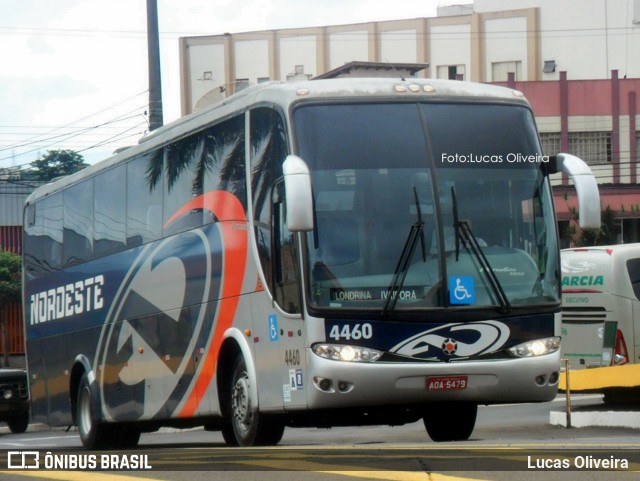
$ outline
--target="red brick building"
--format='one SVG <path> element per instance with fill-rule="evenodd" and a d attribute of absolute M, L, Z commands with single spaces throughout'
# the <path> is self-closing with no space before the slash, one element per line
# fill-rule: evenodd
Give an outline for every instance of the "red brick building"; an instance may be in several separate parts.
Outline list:
<path fill-rule="evenodd" d="M 614 226 L 618 243 L 640 242 L 640 171 L 637 166 L 640 159 L 640 136 L 638 121 L 640 110 L 640 79 L 619 78 L 617 70 L 612 70 L 610 79 L 596 80 L 570 80 L 570 73 L 561 72 L 559 80 L 531 81 L 517 82 L 512 77 L 504 84 L 522 91 L 528 99 L 534 111 L 545 153 L 550 155 L 560 152 L 566 152 L 579 156 L 588 163 L 596 175 L 600 188 L 602 209 L 608 207 L 615 212 Z M 574 190 L 565 177 L 554 184 L 555 205 L 561 230 L 567 225 L 571 216 L 569 208 L 576 206 Z"/>

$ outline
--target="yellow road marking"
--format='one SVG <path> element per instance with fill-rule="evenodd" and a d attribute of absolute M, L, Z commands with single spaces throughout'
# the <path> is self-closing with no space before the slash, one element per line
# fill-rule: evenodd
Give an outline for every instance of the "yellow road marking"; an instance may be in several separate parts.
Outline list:
<path fill-rule="evenodd" d="M 270 468 L 279 471 L 304 471 L 330 475 L 372 479 L 382 481 L 485 481 L 478 479 L 446 475 L 438 473 L 429 473 L 414 471 L 372 470 L 363 470 L 361 466 L 356 467 L 348 466 L 340 466 L 340 470 L 327 469 L 325 464 L 306 461 L 280 460 L 246 460 L 235 462 L 241 465 Z M 0 475 L 11 475 L 62 481 L 86 481 L 88 476 L 94 481 L 162 481 L 147 477 L 135 477 L 127 475 L 96 472 L 76 471 L 14 470 L 16 471 L 0 471 Z"/>
<path fill-rule="evenodd" d="M 237 464 L 265 467 L 282 471 L 305 471 L 323 474 L 373 479 L 387 481 L 484 481 L 476 479 L 445 475 L 437 473 L 429 473 L 414 471 L 370 470 L 362 470 L 362 467 L 340 466 L 341 470 L 328 470 L 326 465 L 319 463 L 304 461 L 295 461 L 289 460 L 285 461 L 267 460 L 248 460 L 239 462 Z"/>

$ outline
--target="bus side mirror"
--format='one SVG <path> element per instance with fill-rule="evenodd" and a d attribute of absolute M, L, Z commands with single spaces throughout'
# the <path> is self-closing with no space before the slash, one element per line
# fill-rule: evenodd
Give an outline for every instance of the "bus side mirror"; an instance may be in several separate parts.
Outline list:
<path fill-rule="evenodd" d="M 601 214 L 600 199 L 598 187 L 595 177 L 587 164 L 581 159 L 570 154 L 560 153 L 550 159 L 550 163 L 548 171 L 551 174 L 561 172 L 568 174 L 571 178 L 575 186 L 578 198 L 579 218 L 579 224 L 581 229 L 599 229 L 601 226 Z"/>
<path fill-rule="evenodd" d="M 306 164 L 300 157 L 293 155 L 288 155 L 284 162 L 283 167 L 287 212 L 287 227 L 290 232 L 303 232 L 313 230 L 314 225 L 313 212 L 313 203 L 311 183 L 309 168 Z"/>

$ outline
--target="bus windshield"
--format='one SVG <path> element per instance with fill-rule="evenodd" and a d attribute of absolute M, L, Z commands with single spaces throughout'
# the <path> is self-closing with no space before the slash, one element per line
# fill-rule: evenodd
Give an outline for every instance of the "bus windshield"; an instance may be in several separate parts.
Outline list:
<path fill-rule="evenodd" d="M 505 311 L 559 303 L 557 241 L 550 188 L 540 164 L 549 160 L 542 155 L 532 114 L 526 107 L 512 105 L 480 103 L 366 103 L 358 104 L 300 105 L 294 112 L 294 124 L 298 153 L 310 167 L 314 197 L 315 229 L 307 234 L 306 245 L 309 304 L 312 309 L 402 311 L 420 309 L 496 309 Z"/>

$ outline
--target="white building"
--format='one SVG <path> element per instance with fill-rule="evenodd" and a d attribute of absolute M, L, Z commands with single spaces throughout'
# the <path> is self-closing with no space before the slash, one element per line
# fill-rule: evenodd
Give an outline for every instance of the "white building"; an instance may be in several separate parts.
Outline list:
<path fill-rule="evenodd" d="M 429 64 L 429 68 L 417 75 L 431 78 L 453 78 L 482 82 L 506 82 L 508 72 L 514 72 L 516 81 L 558 80 L 560 71 L 568 72 L 568 79 L 608 79 L 612 70 L 617 70 L 621 78 L 640 77 L 640 0 L 475 0 L 473 4 L 440 8 L 437 17 L 353 24 L 251 32 L 182 38 L 180 44 L 183 115 L 192 112 L 198 102 L 206 104 L 247 86 L 269 80 L 312 78 L 352 61 Z"/>
<path fill-rule="evenodd" d="M 640 241 L 640 0 L 474 0 L 473 4 L 440 8 L 437 17 L 182 38 L 180 43 L 182 84 L 181 95 L 183 115 L 247 86 L 269 80 L 312 79 L 356 63 L 367 62 L 371 65 L 416 66 L 411 75 L 430 78 L 446 78 L 482 82 L 503 83 L 524 92 L 535 113 L 545 153 L 569 152 L 581 157 L 590 164 L 600 183 L 602 205 L 615 211 L 615 231 L 619 242 Z M 574 211 L 573 189 L 564 178 L 554 187 L 556 208 L 562 228 L 566 230 Z M 390 68 L 386 75 L 395 75 Z"/>

